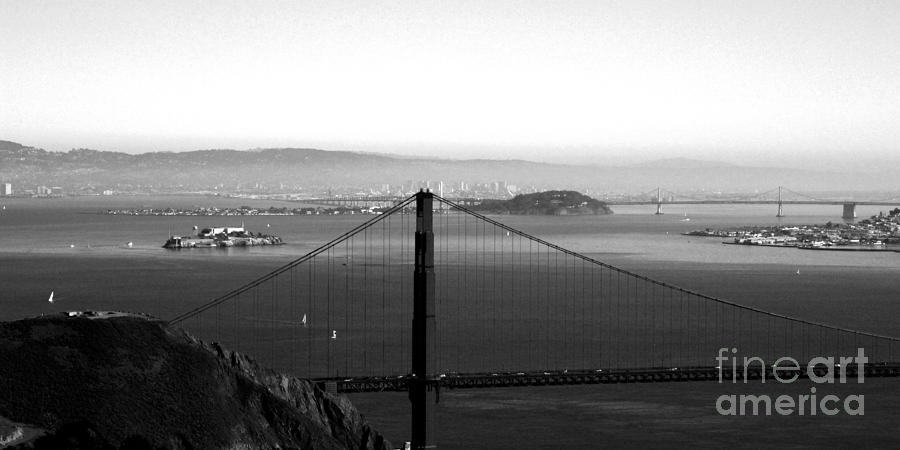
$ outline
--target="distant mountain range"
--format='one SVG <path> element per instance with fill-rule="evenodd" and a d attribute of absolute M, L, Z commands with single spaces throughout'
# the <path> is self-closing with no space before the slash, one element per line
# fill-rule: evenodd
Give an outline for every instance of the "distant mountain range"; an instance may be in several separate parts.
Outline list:
<path fill-rule="evenodd" d="M 799 192 L 897 189 L 892 178 L 861 174 L 782 168 L 766 168 L 680 158 L 659 160 L 630 166 L 608 167 L 543 163 L 520 160 L 412 158 L 381 154 L 299 148 L 279 148 L 245 151 L 224 149 L 133 154 L 85 149 L 76 149 L 66 152 L 51 152 L 9 141 L 0 141 L 0 182 L 12 182 L 15 190 L 31 189 L 40 185 L 62 187 L 68 192 L 86 189 L 113 189 L 206 190 L 218 187 L 226 192 L 256 186 L 311 189 L 363 189 L 370 186 L 410 184 L 420 181 L 442 181 L 448 186 L 502 181 L 522 187 L 533 186 L 539 190 L 568 189 L 592 193 L 628 193 L 643 192 L 657 187 L 676 192 L 698 191 L 763 192 L 782 185 Z"/>

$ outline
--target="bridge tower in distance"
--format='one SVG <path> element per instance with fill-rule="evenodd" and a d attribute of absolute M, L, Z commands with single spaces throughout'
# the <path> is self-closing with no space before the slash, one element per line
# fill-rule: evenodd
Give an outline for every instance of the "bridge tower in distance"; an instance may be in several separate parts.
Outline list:
<path fill-rule="evenodd" d="M 661 206 L 662 202 L 661 191 L 659 187 L 657 189 L 657 209 L 655 213 L 655 215 L 662 215 Z"/>
<path fill-rule="evenodd" d="M 778 186 L 778 207 L 776 217 L 780 218 L 784 216 L 783 212 L 782 197 L 782 186 Z"/>
<path fill-rule="evenodd" d="M 856 203 L 849 202 L 843 204 L 843 209 L 842 218 L 846 220 L 854 220 L 857 216 L 855 211 Z"/>

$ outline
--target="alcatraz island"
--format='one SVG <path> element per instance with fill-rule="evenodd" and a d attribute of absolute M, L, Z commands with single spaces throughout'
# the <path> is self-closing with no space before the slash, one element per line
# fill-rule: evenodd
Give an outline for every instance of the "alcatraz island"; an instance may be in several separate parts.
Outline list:
<path fill-rule="evenodd" d="M 788 247 L 807 250 L 881 251 L 891 251 L 900 252 L 900 208 L 895 208 L 886 214 L 883 212 L 855 223 L 838 223 L 828 222 L 822 225 L 762 226 L 754 226 L 720 229 L 694 230 L 683 234 L 693 236 L 729 238 L 724 244 Z"/>

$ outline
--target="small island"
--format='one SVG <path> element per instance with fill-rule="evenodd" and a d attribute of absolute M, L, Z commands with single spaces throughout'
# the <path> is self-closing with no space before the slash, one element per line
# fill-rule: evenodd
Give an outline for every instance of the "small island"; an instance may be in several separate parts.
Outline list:
<path fill-rule="evenodd" d="M 471 207 L 475 211 L 494 214 L 530 215 L 599 215 L 612 214 L 613 212 L 605 203 L 574 191 L 546 191 L 530 194 L 520 194 L 509 200 L 485 200 L 478 204 Z"/>
<path fill-rule="evenodd" d="M 280 237 L 259 233 L 255 234 L 246 230 L 242 227 L 216 227 L 199 229 L 195 236 L 180 236 L 172 235 L 162 247 L 167 249 L 227 247 L 241 247 L 271 245 L 280 245 L 284 243 Z M 199 227 L 194 226 L 195 230 Z"/>

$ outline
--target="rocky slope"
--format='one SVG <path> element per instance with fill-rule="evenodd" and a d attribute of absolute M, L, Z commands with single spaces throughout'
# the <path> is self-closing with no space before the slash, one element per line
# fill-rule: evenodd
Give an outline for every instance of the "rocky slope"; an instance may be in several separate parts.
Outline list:
<path fill-rule="evenodd" d="M 5 438 L 19 436 L 6 444 L 34 448 L 168 448 L 177 449 L 254 448 L 381 449 L 392 447 L 369 426 L 346 398 L 323 393 L 310 382 L 265 370 L 250 359 L 217 346 L 204 344 L 183 332 L 167 329 L 162 321 L 136 316 L 117 316 L 104 319 L 55 315 L 0 324 L 0 434 Z"/>

